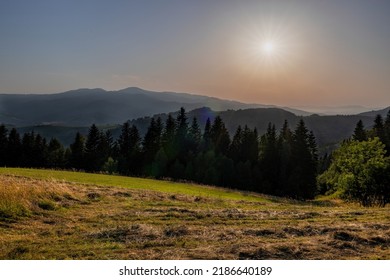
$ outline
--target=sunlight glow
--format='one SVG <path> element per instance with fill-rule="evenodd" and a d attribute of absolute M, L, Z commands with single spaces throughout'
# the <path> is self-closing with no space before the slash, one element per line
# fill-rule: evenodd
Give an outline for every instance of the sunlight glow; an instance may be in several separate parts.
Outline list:
<path fill-rule="evenodd" d="M 262 45 L 262 51 L 263 51 L 265 55 L 269 55 L 269 56 L 275 53 L 276 48 L 275 44 L 271 41 L 265 41 Z"/>

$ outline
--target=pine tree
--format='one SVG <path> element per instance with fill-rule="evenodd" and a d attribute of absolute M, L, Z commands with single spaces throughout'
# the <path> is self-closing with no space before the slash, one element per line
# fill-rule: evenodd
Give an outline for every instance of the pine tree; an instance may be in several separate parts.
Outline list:
<path fill-rule="evenodd" d="M 158 118 L 156 122 L 154 118 L 152 118 L 149 126 L 142 143 L 142 152 L 143 156 L 144 172 L 148 175 L 153 175 L 155 172 L 151 169 L 155 158 L 157 153 L 161 147 L 161 135 L 162 131 L 161 118 Z"/>
<path fill-rule="evenodd" d="M 276 130 L 275 125 L 269 124 L 266 133 L 261 137 L 261 141 L 260 148 L 261 146 L 260 155 L 260 166 L 263 174 L 263 178 L 262 191 L 271 194 L 278 194 L 278 190 L 277 190 L 279 174 L 278 174 L 280 164 L 279 155 L 277 147 L 277 143 Z"/>
<path fill-rule="evenodd" d="M 23 134 L 22 141 L 22 153 L 21 166 L 24 167 L 35 167 L 34 164 L 34 150 L 35 134 L 33 130 L 30 134 L 27 132 Z"/>
<path fill-rule="evenodd" d="M 94 123 L 90 128 L 89 131 L 85 145 L 85 167 L 86 171 L 99 171 L 102 166 L 100 151 L 101 134 L 100 131 Z"/>
<path fill-rule="evenodd" d="M 131 128 L 128 122 L 127 122 L 123 124 L 121 134 L 118 140 L 118 148 L 120 155 L 118 161 L 118 171 L 123 174 L 140 175 L 141 166 L 141 146 L 140 148 L 141 139 L 137 127 L 133 126 Z"/>
<path fill-rule="evenodd" d="M 354 130 L 354 135 L 353 133 L 352 139 L 358 141 L 367 141 L 367 133 L 364 127 L 362 120 L 359 120 Z"/>
<path fill-rule="evenodd" d="M 65 163 L 65 150 L 63 146 L 57 139 L 53 138 L 51 138 L 48 145 L 47 158 L 47 166 L 51 168 L 60 168 L 64 167 Z"/>
<path fill-rule="evenodd" d="M 198 152 L 199 150 L 200 145 L 202 137 L 201 131 L 196 117 L 195 116 L 192 120 L 191 127 L 189 128 L 188 137 L 188 144 L 189 150 L 193 152 L 194 154 Z"/>
<path fill-rule="evenodd" d="M 217 116 L 214 121 L 210 131 L 210 136 L 212 143 L 212 147 L 215 151 L 217 155 L 218 154 L 227 155 L 230 143 L 230 137 L 225 125 L 220 116 Z"/>
<path fill-rule="evenodd" d="M 174 142 L 176 150 L 177 158 L 182 165 L 185 165 L 185 163 L 188 157 L 188 126 L 187 117 L 185 111 L 186 110 L 182 107 L 180 110 L 179 114 L 176 121 L 177 125 L 177 129 L 176 129 Z"/>
<path fill-rule="evenodd" d="M 245 125 L 243 132 L 241 154 L 242 152 L 243 161 L 249 161 L 252 165 L 256 163 L 257 163 L 259 156 L 259 146 L 257 130 L 255 128 L 253 131 L 250 129 Z"/>
<path fill-rule="evenodd" d="M 210 118 L 207 118 L 203 134 L 201 145 L 201 151 L 204 152 L 209 151 L 207 150 L 211 149 L 212 142 L 211 137 L 211 123 Z"/>
<path fill-rule="evenodd" d="M 293 140 L 292 132 L 289 127 L 287 120 L 286 119 L 279 134 L 278 141 L 278 151 L 279 155 L 278 156 L 280 160 L 278 176 L 278 180 L 277 195 L 284 195 L 287 193 L 288 185 L 288 179 L 290 175 L 292 167 L 291 156 L 292 144 Z"/>
<path fill-rule="evenodd" d="M 22 146 L 20 136 L 16 129 L 12 128 L 8 136 L 8 140 L 7 159 L 7 165 L 11 166 L 12 167 L 18 167 L 22 166 Z"/>
<path fill-rule="evenodd" d="M 385 143 L 386 155 L 389 156 L 390 156 L 390 110 L 389 110 L 386 117 L 384 125 L 385 137 Z"/>
<path fill-rule="evenodd" d="M 308 199 L 314 198 L 316 191 L 316 186 L 317 164 L 316 158 L 317 158 L 313 144 L 313 140 L 310 140 L 310 134 L 303 121 L 301 118 L 293 135 L 292 150 L 292 164 L 293 164 L 289 181 L 289 186 L 288 195 L 295 198 Z"/>
<path fill-rule="evenodd" d="M 172 176 L 171 167 L 174 163 L 176 159 L 177 154 L 177 150 L 175 138 L 176 134 L 176 123 L 173 117 L 169 114 L 167 119 L 165 123 L 165 127 L 163 132 L 161 142 L 162 140 L 162 147 L 164 150 L 167 159 L 166 168 L 167 166 L 166 171 L 167 170 L 165 175 L 168 177 Z"/>
<path fill-rule="evenodd" d="M 71 168 L 76 168 L 74 169 L 80 170 L 85 168 L 85 141 L 83 136 L 78 132 L 77 131 L 74 142 L 70 145 L 70 149 L 71 153 L 69 160 L 69 164 Z"/>
<path fill-rule="evenodd" d="M 33 147 L 33 157 L 32 161 L 34 167 L 42 167 L 46 166 L 47 163 L 48 149 L 45 137 L 44 139 L 39 133 L 35 137 Z"/>
<path fill-rule="evenodd" d="M 5 166 L 7 163 L 7 155 L 8 145 L 7 130 L 4 125 L 0 125 L 0 166 Z"/>
<path fill-rule="evenodd" d="M 373 129 L 373 133 L 374 137 L 378 137 L 381 142 L 384 143 L 386 142 L 385 129 L 383 119 L 381 115 L 379 114 L 375 117 Z"/>
<path fill-rule="evenodd" d="M 100 152 L 99 154 L 100 156 L 99 160 L 100 166 L 103 166 L 112 155 L 113 153 L 113 138 L 110 131 L 108 130 L 105 132 L 100 132 L 100 139 L 98 148 Z"/>
<path fill-rule="evenodd" d="M 229 149 L 229 157 L 236 163 L 243 161 L 242 152 L 241 153 L 242 148 L 243 138 L 243 132 L 241 126 L 239 125 L 234 135 L 231 143 Z"/>

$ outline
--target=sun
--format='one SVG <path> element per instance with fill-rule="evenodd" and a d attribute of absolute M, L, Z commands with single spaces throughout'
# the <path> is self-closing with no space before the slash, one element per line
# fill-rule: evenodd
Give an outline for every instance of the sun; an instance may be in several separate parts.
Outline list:
<path fill-rule="evenodd" d="M 261 48 L 262 52 L 266 55 L 269 56 L 274 55 L 276 50 L 276 46 L 274 42 L 272 41 L 266 41 L 262 43 Z"/>

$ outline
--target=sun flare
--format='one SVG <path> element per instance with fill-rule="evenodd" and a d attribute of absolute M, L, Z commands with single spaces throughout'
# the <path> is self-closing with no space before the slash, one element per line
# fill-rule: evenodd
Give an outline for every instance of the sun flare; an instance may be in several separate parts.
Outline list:
<path fill-rule="evenodd" d="M 266 41 L 262 44 L 261 48 L 263 53 L 266 55 L 270 56 L 274 54 L 276 49 L 276 47 L 274 43 L 275 42 L 270 41 Z"/>

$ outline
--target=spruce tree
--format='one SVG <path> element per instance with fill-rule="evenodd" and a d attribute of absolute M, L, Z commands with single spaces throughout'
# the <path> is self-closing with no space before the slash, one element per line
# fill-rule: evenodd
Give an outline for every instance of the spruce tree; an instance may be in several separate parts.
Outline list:
<path fill-rule="evenodd" d="M 286 119 L 279 134 L 278 141 L 278 151 L 279 155 L 278 156 L 280 161 L 278 174 L 278 180 L 277 195 L 286 195 L 288 187 L 288 179 L 290 175 L 292 167 L 291 155 L 293 138 L 292 136 L 292 132 L 289 127 L 287 120 Z"/>
<path fill-rule="evenodd" d="M 162 134 L 161 118 L 158 118 L 156 122 L 154 118 L 152 118 L 149 126 L 142 143 L 142 151 L 144 168 L 144 172 L 148 175 L 152 175 L 155 173 L 152 169 L 153 162 L 157 154 L 161 147 L 161 132 Z"/>
<path fill-rule="evenodd" d="M 381 142 L 384 143 L 386 142 L 385 129 L 383 119 L 381 115 L 379 114 L 375 117 L 373 129 L 373 133 L 374 137 L 378 137 Z"/>
<path fill-rule="evenodd" d="M 174 145 L 174 142 L 176 130 L 176 123 L 173 117 L 169 114 L 165 124 L 165 127 L 163 131 L 162 138 L 162 144 L 166 154 L 169 160 L 170 160 L 174 157 L 176 153 L 176 149 Z"/>
<path fill-rule="evenodd" d="M 191 150 L 194 154 L 198 152 L 200 145 L 202 137 L 201 131 L 196 117 L 195 116 L 192 120 L 192 122 L 188 132 L 188 145 L 190 152 Z"/>
<path fill-rule="evenodd" d="M 78 132 L 77 131 L 74 142 L 70 145 L 70 150 L 71 152 L 69 160 L 69 164 L 71 168 L 76 168 L 74 169 L 80 170 L 85 168 L 85 141 L 83 136 Z"/>
<path fill-rule="evenodd" d="M 269 124 L 266 133 L 261 137 L 261 141 L 260 148 L 261 146 L 260 155 L 260 165 L 263 175 L 263 182 L 261 191 L 271 194 L 278 194 L 277 186 L 279 174 L 278 174 L 280 163 L 279 158 L 279 154 L 277 148 L 277 141 L 276 130 L 275 125 Z"/>
<path fill-rule="evenodd" d="M 211 123 L 210 118 L 207 118 L 203 134 L 201 145 L 201 151 L 204 152 L 209 151 L 207 150 L 211 149 L 212 142 L 211 137 Z"/>
<path fill-rule="evenodd" d="M 241 150 L 242 150 L 243 136 L 243 132 L 241 126 L 239 125 L 234 135 L 229 148 L 229 157 L 236 163 L 243 161 L 243 158 Z"/>
<path fill-rule="evenodd" d="M 390 156 L 390 110 L 389 110 L 386 117 L 384 125 L 385 139 L 385 143 L 386 155 L 389 156 Z"/>
<path fill-rule="evenodd" d="M 212 144 L 212 147 L 215 151 L 217 155 L 218 154 L 227 155 L 230 143 L 230 137 L 225 125 L 220 116 L 217 116 L 214 120 L 213 124 L 210 131 L 210 136 Z"/>
<path fill-rule="evenodd" d="M 18 167 L 22 166 L 22 148 L 21 139 L 19 134 L 15 128 L 12 128 L 8 136 L 8 140 L 7 159 L 7 165 L 13 167 Z"/>
<path fill-rule="evenodd" d="M 187 117 L 185 111 L 185 110 L 182 106 L 176 120 L 177 125 L 177 129 L 176 129 L 174 142 L 176 150 L 177 156 L 177 158 L 182 165 L 185 165 L 188 155 L 188 126 Z"/>
<path fill-rule="evenodd" d="M 22 153 L 21 166 L 24 167 L 34 167 L 34 162 L 35 138 L 35 134 L 33 130 L 31 133 L 27 132 L 23 134 L 22 141 Z"/>
<path fill-rule="evenodd" d="M 289 186 L 288 195 L 295 198 L 308 199 L 312 199 L 316 194 L 316 186 L 317 164 L 316 160 L 317 156 L 314 147 L 311 145 L 314 145 L 309 132 L 305 125 L 304 121 L 301 118 L 293 135 L 292 150 L 292 168 L 289 180 Z"/>
<path fill-rule="evenodd" d="M 8 143 L 7 130 L 4 125 L 0 125 L 0 166 L 5 166 L 7 163 L 7 155 Z"/>
<path fill-rule="evenodd" d="M 47 166 L 51 168 L 63 168 L 65 164 L 65 150 L 63 146 L 57 139 L 53 138 L 51 138 L 48 145 L 47 152 Z"/>
<path fill-rule="evenodd" d="M 140 174 L 141 167 L 141 146 L 140 148 L 141 139 L 137 127 L 134 126 L 130 127 L 129 123 L 125 122 L 122 126 L 121 134 L 120 135 L 118 141 L 119 158 L 118 161 L 118 171 L 123 174 L 128 175 L 136 175 Z"/>
<path fill-rule="evenodd" d="M 99 171 L 102 165 L 100 151 L 101 134 L 100 131 L 94 123 L 90 128 L 89 131 L 85 145 L 85 167 L 86 171 Z"/>
<path fill-rule="evenodd" d="M 354 135 L 353 133 L 352 139 L 358 141 L 367 141 L 367 133 L 364 127 L 362 120 L 359 120 L 354 130 Z"/>

